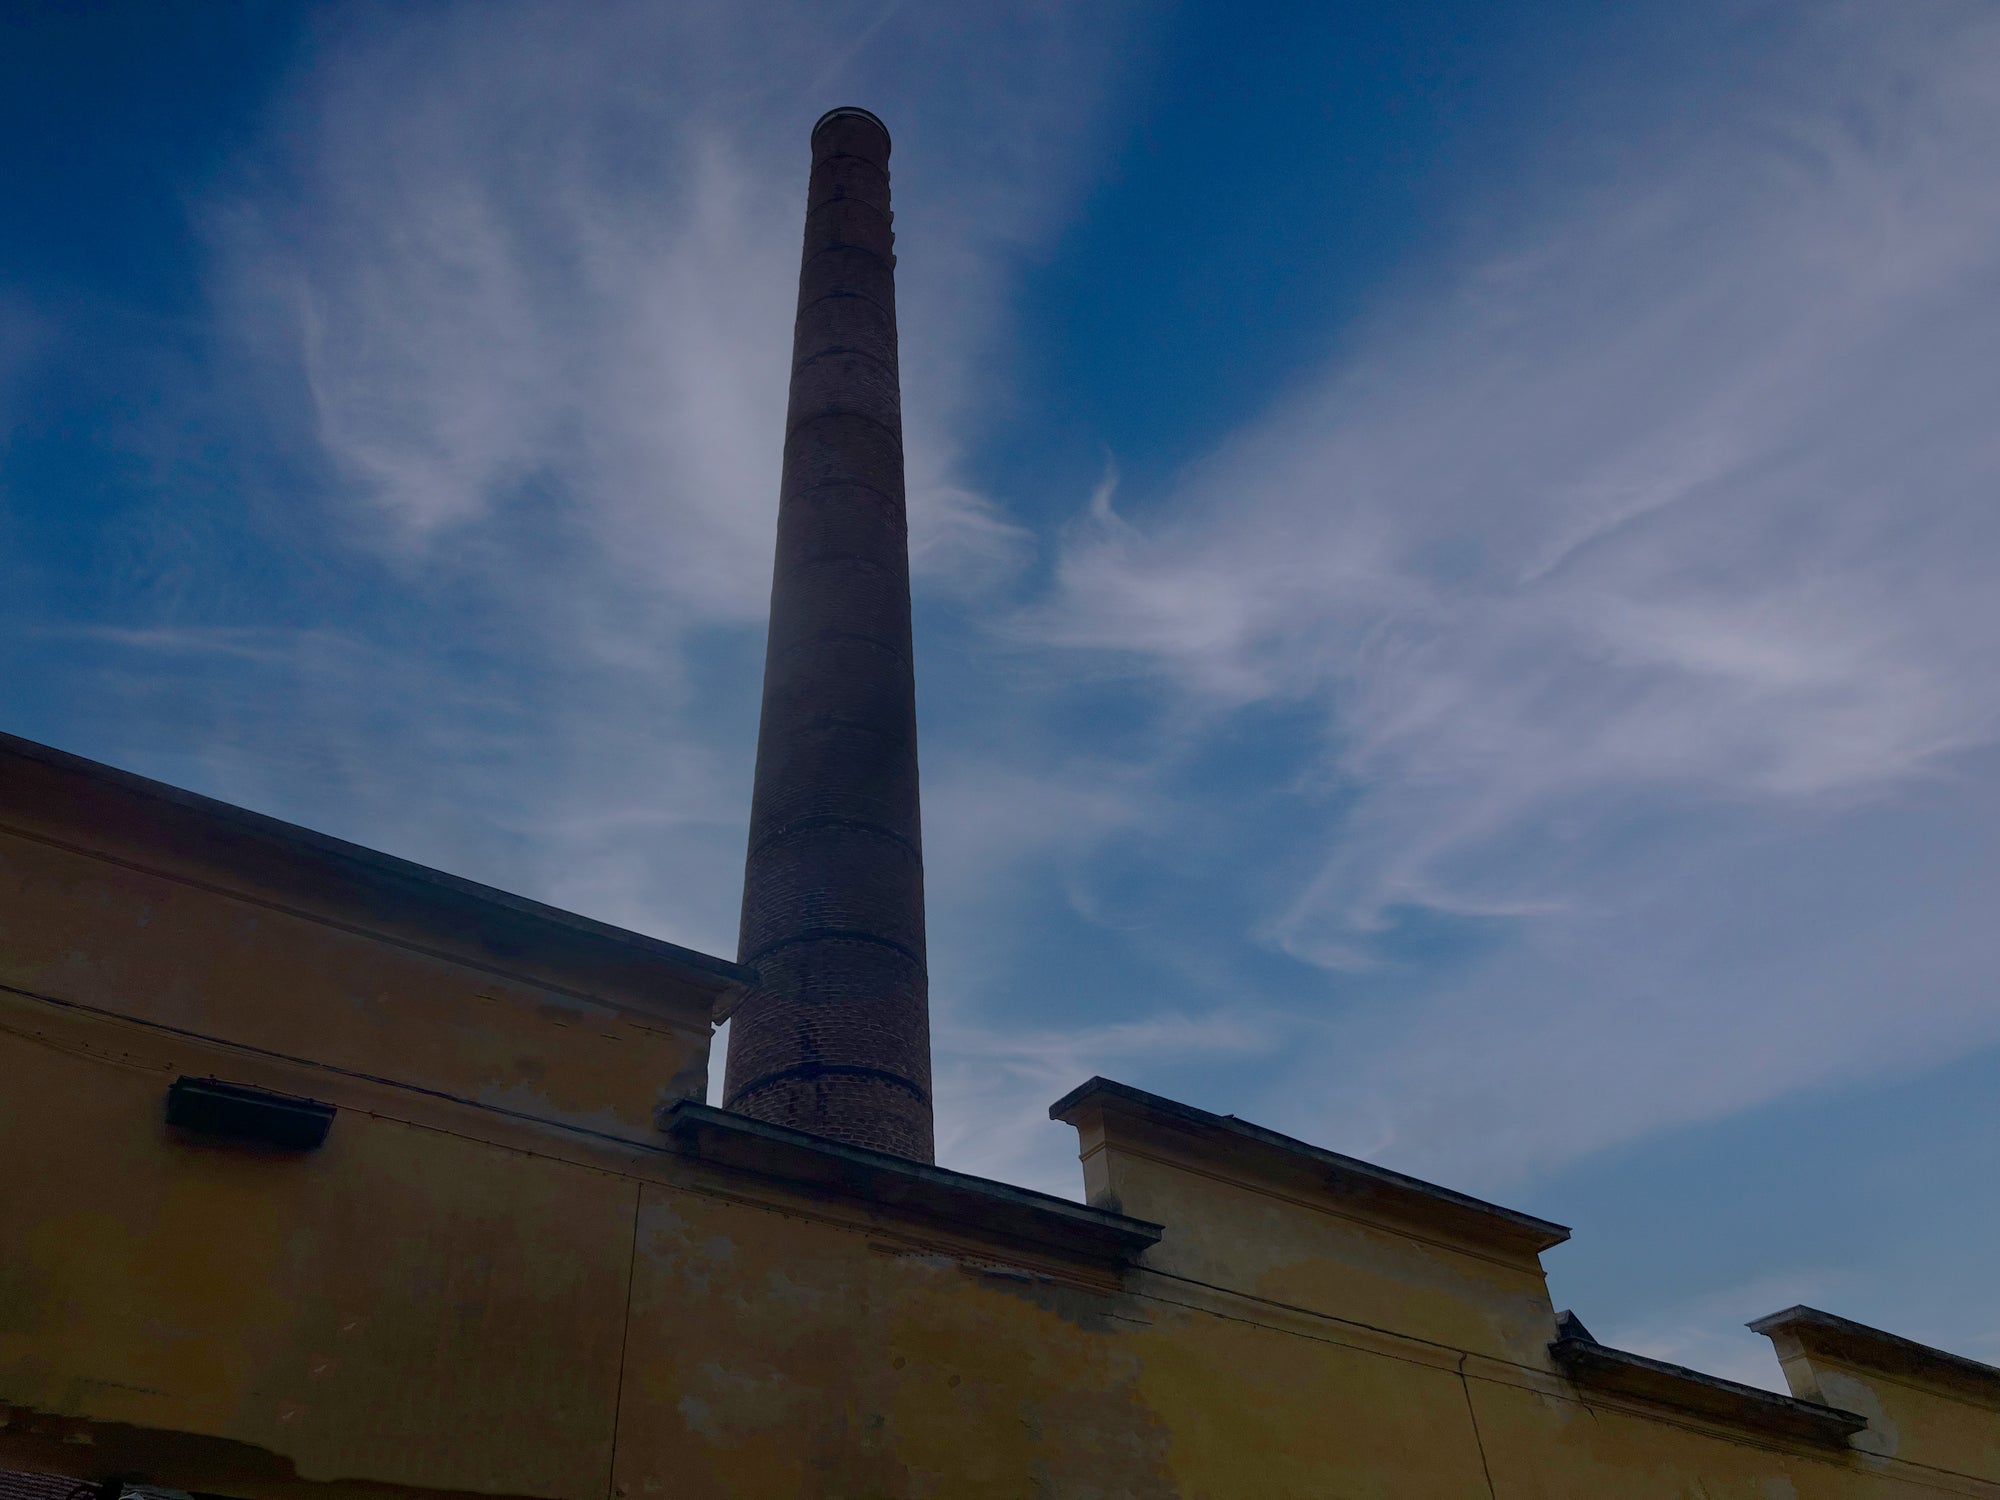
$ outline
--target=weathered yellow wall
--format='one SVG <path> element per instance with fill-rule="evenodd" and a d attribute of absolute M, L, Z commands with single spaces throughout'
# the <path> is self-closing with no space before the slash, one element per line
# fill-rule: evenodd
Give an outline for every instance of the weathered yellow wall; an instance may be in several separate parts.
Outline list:
<path fill-rule="evenodd" d="M 352 1092 L 322 1150 L 295 1157 L 172 1137 L 161 1116 L 165 1087 L 178 1072 L 219 1066 L 239 1081 L 299 1091 L 300 1076 L 162 1036 L 73 1020 L 0 996 L 0 1151 L 6 1160 L 0 1226 L 0 1389 L 8 1402 L 46 1412 L 230 1439 L 287 1457 L 307 1479 L 377 1476 L 416 1486 L 578 1496 L 603 1493 L 582 1476 L 608 1474 L 636 1187 L 625 1178 L 372 1112 Z"/>
<path fill-rule="evenodd" d="M 1989 1495 L 1991 1490 L 1945 1474 L 1883 1464 L 1854 1454 L 1823 1454 L 1776 1449 L 1675 1418 L 1671 1411 L 1638 1411 L 1602 1401 L 1583 1402 L 1572 1394 L 1539 1392 L 1503 1381 L 1472 1381 L 1471 1387 L 1482 1434 L 1491 1456 L 1496 1500 L 1781 1500 L 1871 1500 L 1942 1495 Z"/>
<path fill-rule="evenodd" d="M 1539 1262 L 1531 1255 L 1514 1256 L 1388 1225 L 1370 1217 L 1335 1212 L 1287 1193 L 1282 1187 L 1228 1179 L 1191 1162 L 1179 1161 L 1163 1141 L 1137 1137 L 1106 1145 L 1104 1121 L 1095 1117 L 1080 1121 L 1086 1182 L 1094 1201 L 1113 1203 L 1124 1213 L 1177 1228 L 1146 1260 L 1157 1271 L 1363 1325 L 1386 1328 L 1452 1348 L 1504 1360 L 1540 1362 L 1555 1333 L 1555 1321 Z"/>
<path fill-rule="evenodd" d="M 163 871 L 100 857 L 0 826 L 0 985 L 30 994 L 148 1020 L 287 1057 L 301 1058 L 616 1134 L 651 1136 L 660 1105 L 704 1090 L 710 1024 L 678 997 L 581 993 L 359 926 L 349 916 L 301 911 L 203 881 L 199 869 Z"/>
<path fill-rule="evenodd" d="M 1775 1342 L 1792 1393 L 1869 1416 L 1870 1428 L 1855 1438 L 1856 1446 L 1869 1452 L 1981 1477 L 2000 1486 L 2000 1402 L 1983 1401 L 1949 1387 L 1877 1369 L 1818 1350 L 1802 1350 L 1795 1339 L 1780 1336 Z"/>
<path fill-rule="evenodd" d="M 873 1206 L 690 1160 L 666 1148 L 650 1113 L 691 1044 L 620 1004 L 565 998 L 409 946 L 30 840 L 0 856 L 0 1406 L 0 1463 L 258 1497 L 479 1493 L 585 1500 L 704 1497 L 1561 1497 L 1859 1500 L 1918 1495 L 1995 1495 L 1995 1414 L 1904 1387 L 1876 1393 L 1882 1421 L 1921 1437 L 1929 1468 L 1886 1452 L 1822 1450 L 1576 1387 L 1549 1360 L 1553 1320 L 1535 1259 L 1210 1170 L 1111 1133 L 1092 1158 L 1128 1213 L 1163 1221 L 1166 1235 L 1139 1268 L 1121 1270 L 1000 1246 L 973 1224 L 918 1223 Z M 333 1102 L 340 1111 L 321 1151 L 285 1156 L 187 1138 L 162 1124 L 164 1091 L 177 1074 L 209 1075 Z"/>
<path fill-rule="evenodd" d="M 176 1072 L 212 1072 L 299 1092 L 299 1074 L 108 1019 L 59 1013 L 15 997 L 0 1008 L 0 1148 L 9 1164 L 0 1223 L 0 1395 L 17 1408 L 224 1439 L 278 1459 L 271 1473 L 203 1453 L 149 1478 L 245 1494 L 289 1494 L 284 1465 L 306 1480 L 544 1496 L 1481 1496 L 1868 1496 L 1994 1492 L 1865 1455 L 1817 1454 L 1579 1395 L 1550 1370 L 1361 1325 L 1439 1319 L 1406 1289 L 1361 1323 L 1166 1274 L 1020 1265 L 981 1242 L 723 1177 L 668 1155 L 640 1153 L 346 1078 L 316 1090 L 342 1107 L 325 1149 L 288 1158 L 175 1139 L 160 1122 L 160 1099 Z M 1256 1236 L 1296 1247 L 1252 1259 L 1258 1285 L 1338 1287 L 1349 1257 L 1280 1215 Z M 1176 1193 L 1187 1215 L 1236 1215 L 1243 1188 L 1199 1178 Z M 1504 1326 L 1517 1291 L 1502 1281 L 1494 1298 Z M 17 1437 L 16 1465 L 50 1451 Z"/>

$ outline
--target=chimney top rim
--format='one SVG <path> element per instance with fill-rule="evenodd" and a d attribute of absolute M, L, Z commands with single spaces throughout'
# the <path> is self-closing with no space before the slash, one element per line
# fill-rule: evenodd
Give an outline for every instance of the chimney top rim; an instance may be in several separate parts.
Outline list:
<path fill-rule="evenodd" d="M 886 141 L 890 136 L 885 123 L 874 113 L 858 106 L 840 106 L 829 110 L 816 121 L 810 135 L 816 138 L 820 131 L 836 120 L 846 118 L 857 118 L 871 123 L 883 133 Z"/>

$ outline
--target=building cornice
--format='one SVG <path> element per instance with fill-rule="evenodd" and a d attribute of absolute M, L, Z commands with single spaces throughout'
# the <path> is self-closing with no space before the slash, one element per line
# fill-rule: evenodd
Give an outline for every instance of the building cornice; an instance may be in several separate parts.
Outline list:
<path fill-rule="evenodd" d="M 1695 1415 L 1761 1436 L 1780 1435 L 1821 1446 L 1844 1447 L 1851 1436 L 1869 1426 L 1866 1416 L 1747 1385 L 1597 1343 L 1589 1337 L 1565 1337 L 1550 1344 L 1550 1352 L 1557 1365 L 1578 1387 L 1598 1389 Z"/>
<path fill-rule="evenodd" d="M 632 996 L 665 989 L 703 996 L 706 1009 L 718 1020 L 753 974 L 741 965 L 579 915 L 12 735 L 0 733 L 0 828 L 129 867 L 192 883 L 501 971 L 530 973 L 576 993 Z"/>
<path fill-rule="evenodd" d="M 685 1100 L 665 1112 L 664 1130 L 685 1155 L 707 1163 L 783 1183 L 793 1192 L 860 1203 L 876 1211 L 1008 1245 L 1023 1246 L 1098 1265 L 1123 1265 L 1160 1239 L 1162 1226 L 1050 1195 L 844 1143 Z"/>

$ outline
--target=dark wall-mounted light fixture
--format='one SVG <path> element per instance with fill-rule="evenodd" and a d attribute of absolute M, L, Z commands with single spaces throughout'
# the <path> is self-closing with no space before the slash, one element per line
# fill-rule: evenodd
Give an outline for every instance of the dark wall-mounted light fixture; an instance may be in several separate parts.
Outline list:
<path fill-rule="evenodd" d="M 325 1142 L 336 1110 L 331 1104 L 220 1080 L 181 1076 L 168 1089 L 166 1115 L 169 1126 L 240 1142 L 260 1144 L 288 1151 L 311 1151 Z"/>

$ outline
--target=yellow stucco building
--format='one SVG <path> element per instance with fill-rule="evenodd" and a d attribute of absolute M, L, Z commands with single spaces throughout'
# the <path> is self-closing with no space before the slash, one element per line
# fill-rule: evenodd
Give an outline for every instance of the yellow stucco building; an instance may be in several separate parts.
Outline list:
<path fill-rule="evenodd" d="M 1099 1078 L 1051 1107 L 1078 1134 L 1083 1204 L 934 1167 L 885 130 L 848 109 L 817 127 L 740 964 L 697 954 L 0 734 L 0 1470 L 0 1495 L 65 1494 L 21 1475 L 263 1500 L 502 1496 L 555 1500 L 1402 1497 L 1447 1500 L 1880 1500 L 2000 1495 L 2000 1371 L 1802 1307 L 1763 1319 L 1793 1394 L 1784 1397 L 1605 1347 L 1550 1305 L 1539 1258 L 1566 1228 Z M 726 1111 L 706 1105 L 712 1036 L 734 1012 Z"/>
<path fill-rule="evenodd" d="M 1856 1497 L 2000 1494 L 2000 1371 L 1801 1308 L 1765 1321 L 1795 1397 L 1788 1399 L 1560 1336 L 1538 1259 L 1564 1228 L 1099 1079 L 1055 1107 L 1078 1132 L 1087 1207 L 703 1106 L 709 1038 L 746 978 L 737 966 L 553 910 L 9 737 L 0 741 L 0 1467 L 265 1500 L 429 1494 L 547 1497 L 965 1496 Z"/>

